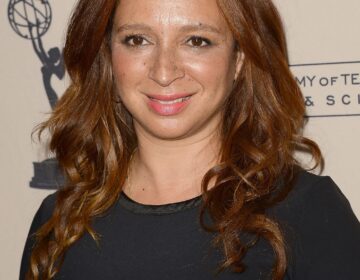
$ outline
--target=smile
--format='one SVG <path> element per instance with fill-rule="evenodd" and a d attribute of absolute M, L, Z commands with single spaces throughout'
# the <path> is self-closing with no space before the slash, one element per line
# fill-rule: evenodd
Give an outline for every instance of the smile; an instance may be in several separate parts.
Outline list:
<path fill-rule="evenodd" d="M 188 94 L 174 94 L 172 95 L 154 95 L 148 96 L 148 105 L 151 110 L 155 113 L 161 116 L 170 116 L 178 114 L 184 110 L 190 102 L 192 95 Z"/>
<path fill-rule="evenodd" d="M 160 102 L 158 103 L 166 105 L 178 103 L 181 102 L 183 102 L 191 98 L 191 96 L 187 96 L 189 97 L 179 98 L 174 100 L 168 101 L 160 100 L 153 98 L 150 97 L 150 99 L 154 100 L 156 102 Z"/>

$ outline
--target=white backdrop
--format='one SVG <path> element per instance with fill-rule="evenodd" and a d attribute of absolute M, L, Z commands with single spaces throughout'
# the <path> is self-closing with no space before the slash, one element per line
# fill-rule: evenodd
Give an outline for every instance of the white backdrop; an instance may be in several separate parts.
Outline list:
<path fill-rule="evenodd" d="M 332 176 L 349 200 L 355 213 L 360 217 L 360 172 L 358 163 L 360 156 L 360 39 L 358 32 L 360 24 L 360 7 L 359 0 L 275 0 L 285 22 L 292 69 L 303 89 L 304 95 L 307 99 L 309 120 L 305 133 L 319 143 L 325 156 L 326 167 L 323 173 Z M 34 51 L 31 41 L 20 37 L 11 27 L 7 15 L 9 0 L 0 0 L 1 60 L 0 66 L 1 88 L 0 117 L 0 165 L 2 184 L 0 191 L 0 219 L 1 223 L 0 240 L 1 244 L 0 261 L 3 265 L 0 271 L 0 279 L 17 279 L 22 251 L 29 227 L 34 214 L 44 197 L 52 191 L 31 188 L 28 185 L 34 175 L 33 162 L 40 162 L 47 157 L 40 145 L 31 142 L 30 135 L 34 126 L 45 119 L 51 110 L 44 89 L 41 70 L 42 64 Z M 41 37 L 45 50 L 63 46 L 65 27 L 75 0 L 49 0 L 52 11 L 52 21 L 48 32 Z M 60 80 L 54 75 L 50 83 L 60 96 L 66 85 L 66 79 Z"/>

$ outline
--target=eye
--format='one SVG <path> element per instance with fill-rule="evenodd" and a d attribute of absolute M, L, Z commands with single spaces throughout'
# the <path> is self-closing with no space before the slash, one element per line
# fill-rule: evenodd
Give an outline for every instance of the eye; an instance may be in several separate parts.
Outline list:
<path fill-rule="evenodd" d="M 123 43 L 129 46 L 134 47 L 138 47 L 146 45 L 150 44 L 149 43 L 143 36 L 139 35 L 129 35 L 128 37 L 127 35 L 123 41 Z"/>
<path fill-rule="evenodd" d="M 192 36 L 187 42 L 193 47 L 206 47 L 211 45 L 211 44 L 210 40 L 207 39 L 202 37 L 196 36 Z"/>

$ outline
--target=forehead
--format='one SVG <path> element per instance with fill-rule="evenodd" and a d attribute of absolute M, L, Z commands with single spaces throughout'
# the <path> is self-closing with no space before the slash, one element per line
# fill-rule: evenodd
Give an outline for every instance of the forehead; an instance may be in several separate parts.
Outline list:
<path fill-rule="evenodd" d="M 136 0 L 121 0 L 115 14 L 114 23 L 117 26 L 132 23 L 140 23 L 149 25 L 155 27 L 173 27 L 189 24 L 195 24 L 199 25 L 204 24 L 211 25 L 217 28 L 223 32 L 229 32 L 227 24 L 217 4 L 216 0 Z"/>

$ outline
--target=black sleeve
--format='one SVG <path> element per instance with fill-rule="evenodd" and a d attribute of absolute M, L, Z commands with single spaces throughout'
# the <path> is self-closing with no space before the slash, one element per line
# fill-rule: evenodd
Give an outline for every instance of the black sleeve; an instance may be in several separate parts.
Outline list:
<path fill-rule="evenodd" d="M 297 280 L 316 280 L 320 279 L 333 280 L 356 280 L 360 279 L 360 224 L 353 211 L 349 202 L 335 183 L 328 177 L 323 177 L 308 189 L 301 201 L 302 206 L 300 207 L 299 220 L 296 224 L 296 259 L 293 278 Z"/>
<path fill-rule="evenodd" d="M 55 203 L 55 199 L 56 192 L 46 197 L 37 211 L 35 215 L 31 224 L 30 229 L 26 241 L 22 257 L 20 271 L 20 275 L 19 279 L 24 280 L 27 271 L 28 271 L 30 263 L 30 259 L 31 251 L 35 243 L 35 239 L 34 234 L 47 220 L 51 217 Z"/>

